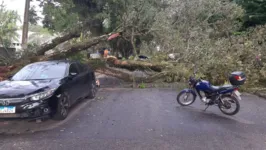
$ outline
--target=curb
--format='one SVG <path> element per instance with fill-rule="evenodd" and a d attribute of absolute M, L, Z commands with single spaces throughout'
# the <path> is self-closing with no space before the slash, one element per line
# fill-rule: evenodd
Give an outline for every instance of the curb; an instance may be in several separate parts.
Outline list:
<path fill-rule="evenodd" d="M 263 93 L 261 93 L 255 92 L 251 93 L 257 96 L 266 100 L 266 93 L 261 92 Z"/>

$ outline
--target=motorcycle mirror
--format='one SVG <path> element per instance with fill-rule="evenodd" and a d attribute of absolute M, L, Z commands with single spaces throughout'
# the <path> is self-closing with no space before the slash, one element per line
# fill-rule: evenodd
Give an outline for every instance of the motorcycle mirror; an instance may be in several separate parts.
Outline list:
<path fill-rule="evenodd" d="M 194 75 L 195 76 L 196 76 L 197 70 L 197 68 L 195 64 L 194 65 L 194 73 L 193 71 Z"/>

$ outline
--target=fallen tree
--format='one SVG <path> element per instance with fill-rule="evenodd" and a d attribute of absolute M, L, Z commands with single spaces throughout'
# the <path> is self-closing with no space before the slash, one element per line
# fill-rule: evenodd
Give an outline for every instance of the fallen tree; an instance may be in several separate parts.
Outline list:
<path fill-rule="evenodd" d="M 142 61 L 131 61 L 133 60 L 121 61 L 113 57 L 112 57 L 103 62 L 104 66 L 96 69 L 97 72 L 115 77 L 122 79 L 126 81 L 135 82 L 153 82 L 160 79 L 169 74 L 168 72 L 164 71 L 167 67 L 167 64 L 155 63 L 148 62 Z M 56 47 L 58 45 L 62 43 L 71 39 L 79 37 L 81 35 L 77 32 L 72 32 L 63 36 L 53 39 L 51 43 L 43 45 L 37 49 L 36 55 L 29 55 L 25 61 L 25 59 L 21 59 L 13 64 L 15 70 L 8 73 L 11 74 L 18 70 L 22 67 L 29 63 L 41 61 L 60 59 L 66 58 L 73 55 L 78 52 L 80 52 L 98 44 L 101 42 L 108 40 L 109 34 L 107 34 L 89 39 L 84 41 L 73 44 L 69 46 L 64 50 L 56 52 L 50 55 L 45 55 L 45 52 Z M 147 76 L 143 77 L 135 77 L 132 73 L 120 71 L 114 68 L 119 68 L 126 69 L 130 71 L 140 70 L 144 72 L 148 71 Z M 0 75 L 5 79 L 8 75 Z M 105 63 L 106 64 L 112 67 L 106 67 Z"/>
<path fill-rule="evenodd" d="M 117 59 L 114 57 L 109 57 L 108 59 L 107 57 L 107 62 L 110 66 L 120 68 L 126 69 L 131 71 L 140 70 L 144 71 L 147 70 L 158 72 L 161 72 L 166 66 L 166 65 L 159 63 L 154 63 L 142 61 L 122 60 L 122 61 Z"/>
<path fill-rule="evenodd" d="M 1 73 L 0 78 L 2 80 L 7 78 L 8 74 L 12 74 L 27 64 L 35 62 L 42 61 L 58 59 L 62 59 L 74 54 L 74 53 L 79 52 L 86 49 L 91 47 L 101 42 L 106 40 L 108 37 L 108 35 L 104 35 L 90 39 L 87 40 L 79 43 L 74 44 L 68 47 L 65 51 L 59 52 L 57 52 L 51 55 L 44 55 L 45 51 L 51 50 L 49 49 L 52 48 L 56 47 L 56 44 L 54 43 L 60 44 L 60 42 L 64 42 L 66 39 L 70 39 L 74 38 L 74 33 L 61 37 L 57 38 L 54 39 L 52 43 L 47 45 L 45 44 L 39 48 L 37 55 L 30 55 L 25 58 L 25 57 L 22 58 L 16 61 L 12 64 L 12 71 L 10 70 L 6 72 Z"/>
<path fill-rule="evenodd" d="M 12 72 L 15 68 L 16 70 L 16 66 L 1 66 L 0 69 L 0 81 L 1 81 L 7 78 L 10 72 Z"/>
<path fill-rule="evenodd" d="M 72 39 L 77 38 L 81 36 L 82 32 L 86 31 L 91 22 L 91 20 L 89 20 L 81 24 L 77 25 L 75 28 L 70 31 L 65 31 L 66 34 L 63 35 L 59 37 L 54 38 L 50 43 L 45 43 L 43 44 L 35 50 L 35 52 L 37 56 L 44 55 L 45 53 L 46 52 L 54 48 L 60 44 Z"/>
<path fill-rule="evenodd" d="M 103 67 L 95 70 L 95 72 L 96 72 L 121 79 L 128 82 L 141 83 L 152 83 L 157 81 L 168 82 L 174 82 L 181 81 L 183 77 L 178 74 L 179 73 L 169 71 L 157 72 L 155 72 L 146 76 L 142 77 L 136 76 L 131 72 L 129 73 L 125 71 L 119 70 L 116 69 L 118 68 L 110 67 Z"/>
<path fill-rule="evenodd" d="M 110 76 L 115 77 L 121 79 L 125 81 L 132 82 L 133 80 L 131 75 L 122 71 L 117 70 L 113 68 L 108 67 L 104 67 L 102 68 L 98 68 L 94 71 L 96 72 Z"/>
<path fill-rule="evenodd" d="M 23 57 L 17 61 L 13 63 L 14 66 L 23 65 L 30 63 L 41 61 L 51 60 L 58 59 L 62 59 L 72 55 L 75 53 L 79 52 L 96 45 L 103 41 L 105 41 L 108 37 L 108 35 L 103 35 L 101 36 L 92 38 L 75 44 L 71 45 L 64 50 L 62 51 L 56 52 L 50 55 L 44 55 L 44 53 L 52 48 L 56 47 L 55 43 L 62 44 L 59 42 L 66 42 L 64 41 L 68 38 L 64 37 L 62 37 L 54 39 L 55 42 L 47 45 L 45 44 L 40 48 L 36 55 L 30 55 L 25 58 L 26 57 Z M 70 38 L 70 33 L 69 35 L 65 35 L 70 39 L 74 38 L 75 37 Z M 71 34 L 74 35 L 74 34 L 75 33 Z"/>
<path fill-rule="evenodd" d="M 58 37 L 54 39 L 49 43 L 46 43 L 41 46 L 38 49 L 37 47 L 36 54 L 37 55 L 44 55 L 46 51 L 48 51 L 54 48 L 58 45 L 71 39 L 80 37 L 81 33 L 77 31 L 73 31 L 69 33 L 60 37 Z"/>
<path fill-rule="evenodd" d="M 142 83 L 140 82 L 146 83 L 150 83 L 158 81 L 169 82 L 183 81 L 187 73 L 188 72 L 181 72 L 177 71 L 178 69 L 179 68 L 174 66 L 170 63 L 155 63 L 139 61 L 123 61 L 119 60 L 114 57 L 109 57 L 111 58 L 107 58 L 107 63 L 103 65 L 103 60 L 98 60 L 94 63 L 99 66 L 94 68 L 96 72 L 114 77 L 121 79 L 125 81 L 131 82 Z M 95 66 L 91 60 L 89 64 L 89 65 L 93 65 Z M 140 72 L 140 74 L 137 73 Z"/>
<path fill-rule="evenodd" d="M 57 52 L 53 54 L 50 56 L 47 57 L 50 59 L 55 59 L 63 57 L 68 57 L 76 53 L 87 49 L 100 43 L 101 42 L 106 41 L 106 40 L 108 37 L 108 35 L 104 35 L 96 37 L 95 37 L 72 45 L 66 48 L 67 49 L 61 52 Z"/>

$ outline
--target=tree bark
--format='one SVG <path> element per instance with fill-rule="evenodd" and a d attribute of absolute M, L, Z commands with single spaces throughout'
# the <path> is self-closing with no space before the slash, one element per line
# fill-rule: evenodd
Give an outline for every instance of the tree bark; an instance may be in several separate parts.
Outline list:
<path fill-rule="evenodd" d="M 46 51 L 48 51 L 54 48 L 58 45 L 64 42 L 74 38 L 78 38 L 81 34 L 81 33 L 77 31 L 72 31 L 74 32 L 71 32 L 67 34 L 60 37 L 58 37 L 52 40 L 51 43 L 47 44 L 44 44 L 41 46 L 36 50 L 38 52 L 36 53 L 38 56 L 43 55 L 44 55 Z"/>
<path fill-rule="evenodd" d="M 50 58 L 54 58 L 59 57 L 63 55 L 65 56 L 69 56 L 73 55 L 73 54 L 81 51 L 86 50 L 86 49 L 96 45 L 101 42 L 106 40 L 108 37 L 108 35 L 104 35 L 90 39 L 87 40 L 70 46 L 68 48 L 67 47 L 65 51 L 56 53 L 51 56 L 50 57 Z"/>
<path fill-rule="evenodd" d="M 134 61 L 121 61 L 113 58 L 109 58 L 108 57 L 107 62 L 110 66 L 114 66 L 114 67 L 126 69 L 131 71 L 140 70 L 148 70 L 157 72 L 161 72 L 166 66 L 165 65 L 149 63 L 150 62 Z"/>
<path fill-rule="evenodd" d="M 161 79 L 162 79 L 170 73 L 168 72 L 154 73 L 154 74 L 147 77 L 133 77 L 133 75 L 122 71 L 117 70 L 114 68 L 107 67 L 103 68 L 99 68 L 94 71 L 96 72 L 110 76 L 115 77 L 119 79 L 121 79 L 128 82 L 133 82 L 142 83 L 140 82 L 147 83 L 152 83 Z"/>
<path fill-rule="evenodd" d="M 63 41 L 67 41 L 67 39 L 75 38 L 72 36 L 76 34 L 69 34 L 65 36 L 64 36 L 61 38 L 56 38 L 53 43 L 47 45 L 41 46 L 43 47 L 39 49 L 39 52 L 37 56 L 35 55 L 28 56 L 26 60 L 24 57 L 14 62 L 14 65 L 18 65 L 21 64 L 21 65 L 35 62 L 39 61 L 43 61 L 57 59 L 61 59 L 74 54 L 74 53 L 79 52 L 86 49 L 91 47 L 101 42 L 106 40 L 108 37 L 108 35 L 104 35 L 90 39 L 87 40 L 79 43 L 74 44 L 68 47 L 65 51 L 61 52 L 57 52 L 49 56 L 44 55 L 45 51 L 47 51 L 57 46 L 55 43 L 59 43 Z"/>
<path fill-rule="evenodd" d="M 132 76 L 131 78 L 130 74 L 120 71 L 107 67 L 103 68 L 99 68 L 94 71 L 96 72 L 110 76 L 115 77 L 119 79 L 123 79 L 121 80 L 132 82 Z"/>
<path fill-rule="evenodd" d="M 135 57 L 137 53 L 136 50 L 135 39 L 135 35 L 134 37 L 135 31 L 133 27 L 132 29 L 131 38 L 131 42 L 133 49 L 133 56 Z"/>

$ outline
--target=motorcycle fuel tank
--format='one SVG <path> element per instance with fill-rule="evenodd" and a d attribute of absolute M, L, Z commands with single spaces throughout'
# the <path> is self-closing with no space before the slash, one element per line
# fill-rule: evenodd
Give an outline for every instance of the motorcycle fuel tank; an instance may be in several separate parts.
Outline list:
<path fill-rule="evenodd" d="M 211 85 L 210 82 L 209 82 L 205 80 L 202 80 L 196 84 L 195 88 L 200 91 L 209 91 L 211 89 Z"/>

